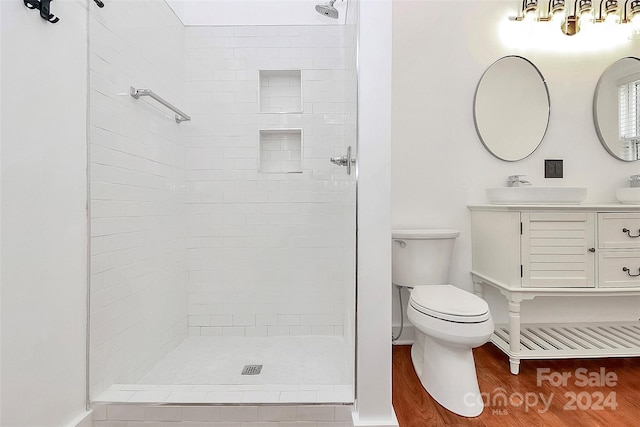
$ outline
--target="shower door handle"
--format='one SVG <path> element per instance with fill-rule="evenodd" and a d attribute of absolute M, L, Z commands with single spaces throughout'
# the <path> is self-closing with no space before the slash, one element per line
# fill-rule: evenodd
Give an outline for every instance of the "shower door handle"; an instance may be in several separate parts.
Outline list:
<path fill-rule="evenodd" d="M 351 146 L 347 146 L 347 154 L 341 156 L 331 157 L 330 160 L 333 163 L 340 166 L 346 166 L 347 170 L 347 174 L 350 175 L 352 167 L 355 165 L 356 161 L 355 157 L 352 157 L 352 150 Z"/>

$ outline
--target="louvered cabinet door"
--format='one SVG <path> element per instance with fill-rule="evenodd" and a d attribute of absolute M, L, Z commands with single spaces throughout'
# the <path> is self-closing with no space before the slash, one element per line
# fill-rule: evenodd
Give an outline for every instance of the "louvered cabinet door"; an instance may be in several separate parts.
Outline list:
<path fill-rule="evenodd" d="M 523 212 L 521 216 L 522 224 L 521 247 L 522 277 L 522 286 L 537 288 L 553 287 L 564 288 L 595 287 L 595 213 L 585 212 Z"/>

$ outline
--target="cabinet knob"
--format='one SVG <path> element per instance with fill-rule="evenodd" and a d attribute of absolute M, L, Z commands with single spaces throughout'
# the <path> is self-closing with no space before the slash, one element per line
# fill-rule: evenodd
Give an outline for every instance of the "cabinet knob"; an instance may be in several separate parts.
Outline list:
<path fill-rule="evenodd" d="M 592 253 L 595 253 L 596 249 L 595 251 L 595 248 L 589 248 L 588 251 Z"/>

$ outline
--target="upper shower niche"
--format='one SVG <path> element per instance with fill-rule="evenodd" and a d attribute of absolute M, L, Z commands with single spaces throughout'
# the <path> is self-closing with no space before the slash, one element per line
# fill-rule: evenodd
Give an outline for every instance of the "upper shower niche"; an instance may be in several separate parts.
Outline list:
<path fill-rule="evenodd" d="M 300 113 L 303 111 L 302 102 L 302 85 L 301 70 L 259 70 L 260 94 L 260 113 Z"/>
<path fill-rule="evenodd" d="M 244 0 L 219 0 L 199 1 L 165 0 L 184 24 L 188 26 L 197 26 L 266 25 L 345 25 L 349 0 L 339 0 L 332 5 L 338 13 L 338 19 L 333 19 L 319 14 L 315 9 L 316 5 L 324 5 L 329 0 L 299 0 L 295 1 L 287 0 L 254 1 Z"/>

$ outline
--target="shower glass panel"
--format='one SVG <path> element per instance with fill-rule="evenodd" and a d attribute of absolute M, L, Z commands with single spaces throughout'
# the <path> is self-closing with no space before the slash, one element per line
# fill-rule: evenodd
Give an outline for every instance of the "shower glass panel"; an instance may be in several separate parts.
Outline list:
<path fill-rule="evenodd" d="M 89 367 L 89 395 L 93 402 L 302 403 L 348 403 L 354 400 L 355 328 L 355 176 L 328 160 L 356 148 L 357 86 L 356 57 L 356 7 L 337 25 L 293 25 L 186 26 L 165 1 L 117 1 L 90 12 L 89 168 L 91 229 Z M 152 90 L 163 102 L 150 97 L 132 98 L 129 87 Z M 192 118 L 178 124 L 171 106 Z"/>

